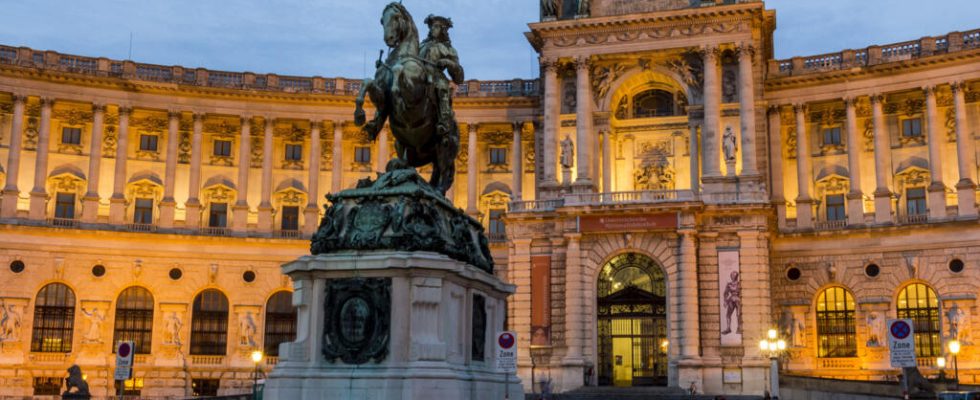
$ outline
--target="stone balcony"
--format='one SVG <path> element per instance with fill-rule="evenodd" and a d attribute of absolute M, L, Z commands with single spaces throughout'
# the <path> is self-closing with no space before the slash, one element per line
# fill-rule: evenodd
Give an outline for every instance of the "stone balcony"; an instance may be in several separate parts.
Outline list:
<path fill-rule="evenodd" d="M 51 71 L 121 79 L 133 81 L 156 82 L 203 87 L 291 93 L 307 93 L 352 96 L 358 94 L 363 79 L 292 76 L 274 74 L 264 74 L 210 70 L 203 68 L 196 68 L 140 63 L 128 60 L 115 60 L 102 57 L 89 57 L 18 47 L 0 45 L 0 66 L 6 65 L 45 71 Z M 539 80 L 514 79 L 510 80 L 469 80 L 457 87 L 456 97 L 510 97 L 537 96 L 540 91 Z"/>
<path fill-rule="evenodd" d="M 698 196 L 690 190 L 648 190 L 646 191 L 633 191 L 598 193 L 583 193 L 565 194 L 562 198 L 549 200 L 516 201 L 509 204 L 509 212 L 513 213 L 536 212 L 549 212 L 559 208 L 566 207 L 624 205 L 646 205 L 693 202 L 699 201 Z"/>
<path fill-rule="evenodd" d="M 767 78 L 775 78 L 844 70 L 910 60 L 937 55 L 957 52 L 980 48 L 980 29 L 963 32 L 952 32 L 944 36 L 930 37 L 924 37 L 920 39 L 884 45 L 875 45 L 860 49 L 847 49 L 839 52 L 780 60 L 769 60 Z"/>

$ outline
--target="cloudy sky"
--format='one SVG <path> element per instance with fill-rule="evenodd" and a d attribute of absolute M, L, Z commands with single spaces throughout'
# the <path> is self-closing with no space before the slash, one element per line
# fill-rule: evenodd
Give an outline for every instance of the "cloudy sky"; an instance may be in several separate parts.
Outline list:
<path fill-rule="evenodd" d="M 0 27 L 0 43 L 88 56 L 99 56 L 143 62 L 233 71 L 272 72 L 280 74 L 361 77 L 384 46 L 379 23 L 380 12 L 389 0 L 28 0 L 3 0 L 4 17 Z M 767 8 L 777 10 L 776 58 L 816 54 L 889 43 L 980 28 L 980 3 L 976 0 L 949 0 L 926 2 L 919 0 L 767 0 Z M 537 76 L 533 51 L 523 36 L 529 22 L 537 19 L 539 0 L 403 0 L 419 24 L 427 13 L 451 16 L 456 26 L 451 33 L 469 78 L 488 79 L 527 78 Z"/>

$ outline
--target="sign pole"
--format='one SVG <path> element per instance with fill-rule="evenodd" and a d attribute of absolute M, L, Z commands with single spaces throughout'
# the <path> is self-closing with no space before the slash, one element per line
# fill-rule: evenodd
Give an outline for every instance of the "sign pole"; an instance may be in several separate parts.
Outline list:
<path fill-rule="evenodd" d="M 516 333 L 511 331 L 504 331 L 497 334 L 495 359 L 496 363 L 496 369 L 505 374 L 504 399 L 509 400 L 509 375 L 517 371 L 516 359 L 517 357 L 516 338 Z"/>

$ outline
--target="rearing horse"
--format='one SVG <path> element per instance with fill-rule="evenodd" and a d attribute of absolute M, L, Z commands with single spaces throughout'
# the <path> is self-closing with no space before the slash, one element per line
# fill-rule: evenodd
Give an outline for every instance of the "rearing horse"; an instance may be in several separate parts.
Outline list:
<path fill-rule="evenodd" d="M 458 127 L 454 123 L 450 133 L 440 136 L 437 132 L 436 125 L 438 121 L 438 98 L 431 74 L 440 73 L 433 65 L 419 57 L 419 37 L 415 23 L 405 7 L 399 3 L 392 2 L 385 7 L 381 20 L 384 30 L 384 40 L 390 51 L 384 62 L 377 60 L 375 79 L 365 79 L 356 100 L 355 124 L 362 127 L 372 141 L 376 138 L 387 119 L 395 140 L 395 146 L 398 156 L 387 165 L 386 170 L 423 166 L 432 162 L 433 166 L 430 184 L 444 195 L 452 184 L 455 173 L 455 161 L 459 148 Z M 363 107 L 366 92 L 376 109 L 374 118 L 365 124 L 366 116 Z"/>

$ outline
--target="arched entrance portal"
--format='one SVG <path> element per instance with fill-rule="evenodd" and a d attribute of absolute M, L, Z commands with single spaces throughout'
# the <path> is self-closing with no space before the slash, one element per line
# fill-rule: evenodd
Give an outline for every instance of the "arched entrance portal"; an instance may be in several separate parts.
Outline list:
<path fill-rule="evenodd" d="M 597 285 L 598 325 L 599 385 L 633 386 L 667 385 L 667 334 L 665 284 L 665 276 L 661 267 L 649 257 L 634 253 L 627 253 L 615 257 L 602 268 Z"/>

